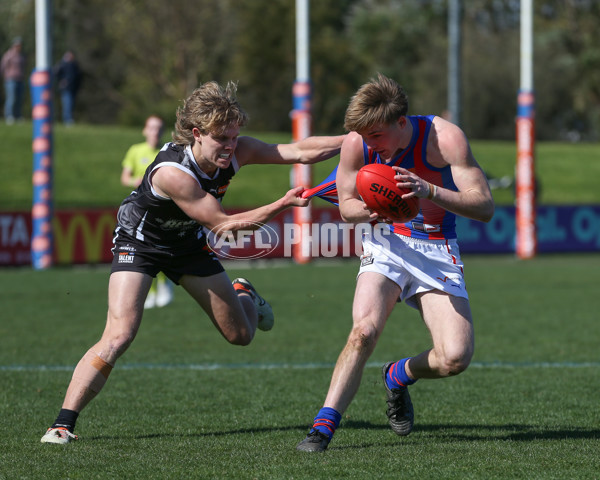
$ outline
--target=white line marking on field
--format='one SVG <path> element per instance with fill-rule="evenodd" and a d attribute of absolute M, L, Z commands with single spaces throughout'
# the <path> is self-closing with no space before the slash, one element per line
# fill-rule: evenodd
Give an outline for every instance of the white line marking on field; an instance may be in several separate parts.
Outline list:
<path fill-rule="evenodd" d="M 115 368 L 122 370 L 198 370 L 202 371 L 219 370 L 233 370 L 237 369 L 256 370 L 293 369 L 300 370 L 333 369 L 334 363 L 301 363 L 297 364 L 291 363 L 241 364 L 163 364 L 132 363 L 119 365 Z M 499 368 L 510 369 L 528 368 L 539 369 L 584 368 L 600 368 L 600 362 L 472 362 L 469 368 L 495 369 Z M 0 372 L 38 372 L 73 371 L 74 366 L 47 365 L 0 365 Z M 381 368 L 384 362 L 371 362 L 366 364 L 366 368 Z"/>

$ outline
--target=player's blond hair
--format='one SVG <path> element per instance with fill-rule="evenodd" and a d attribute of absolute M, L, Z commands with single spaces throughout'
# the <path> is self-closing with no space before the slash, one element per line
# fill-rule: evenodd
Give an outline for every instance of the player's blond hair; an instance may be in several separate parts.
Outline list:
<path fill-rule="evenodd" d="M 224 88 L 214 81 L 210 81 L 201 85 L 191 94 L 177 110 L 176 115 L 175 131 L 172 136 L 174 143 L 181 145 L 192 145 L 194 141 L 192 130 L 195 126 L 204 135 L 221 133 L 232 125 L 242 127 L 247 124 L 248 116 L 236 99 L 237 84 L 230 80 Z"/>
<path fill-rule="evenodd" d="M 406 115 L 408 110 L 408 96 L 402 87 L 395 81 L 378 72 L 378 77 L 363 85 L 359 89 L 351 99 L 345 115 L 344 127 L 349 131 L 359 132 L 377 125 L 389 125 L 397 121 L 399 117 Z"/>

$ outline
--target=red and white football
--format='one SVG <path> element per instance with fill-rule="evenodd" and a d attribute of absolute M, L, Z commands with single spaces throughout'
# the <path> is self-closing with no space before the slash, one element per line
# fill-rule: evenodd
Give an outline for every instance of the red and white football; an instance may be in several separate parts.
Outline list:
<path fill-rule="evenodd" d="M 356 179 L 356 187 L 362 199 L 368 208 L 393 221 L 399 223 L 404 223 L 414 218 L 419 213 L 419 198 L 415 196 L 408 199 L 403 199 L 402 195 L 410 192 L 410 190 L 397 187 L 394 178 L 396 172 L 391 166 L 383 164 L 368 164 L 361 168 L 358 173 Z"/>

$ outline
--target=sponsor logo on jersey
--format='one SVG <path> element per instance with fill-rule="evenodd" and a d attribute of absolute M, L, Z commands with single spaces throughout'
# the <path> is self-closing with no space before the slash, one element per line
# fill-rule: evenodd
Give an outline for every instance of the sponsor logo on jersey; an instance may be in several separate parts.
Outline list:
<path fill-rule="evenodd" d="M 361 267 L 367 266 L 373 264 L 374 260 L 373 254 L 369 254 L 371 253 L 367 254 L 361 255 L 360 260 L 361 258 Z"/>
<path fill-rule="evenodd" d="M 196 221 L 191 219 L 189 220 L 171 219 L 165 220 L 158 218 L 155 220 L 162 230 L 182 230 L 183 234 L 179 236 L 185 235 L 185 231 L 192 229 L 197 228 L 198 224 Z"/>
<path fill-rule="evenodd" d="M 120 252 L 118 256 L 118 263 L 125 264 L 132 264 L 134 260 L 135 254 L 134 252 Z"/>
<path fill-rule="evenodd" d="M 413 229 L 417 231 L 428 233 L 438 232 L 441 231 L 441 226 L 439 225 L 424 224 L 422 223 L 411 222 L 412 226 Z"/>

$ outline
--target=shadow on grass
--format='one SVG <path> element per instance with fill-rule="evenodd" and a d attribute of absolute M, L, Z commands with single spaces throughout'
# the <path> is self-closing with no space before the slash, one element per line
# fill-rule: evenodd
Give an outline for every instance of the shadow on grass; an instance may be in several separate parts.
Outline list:
<path fill-rule="evenodd" d="M 580 427 L 560 428 L 546 427 L 542 425 L 516 424 L 497 425 L 465 424 L 452 425 L 448 424 L 422 424 L 415 426 L 413 432 L 410 437 L 411 441 L 418 440 L 424 436 L 441 442 L 448 441 L 476 441 L 507 440 L 525 442 L 540 440 L 595 439 L 600 439 L 600 429 Z M 305 425 L 248 428 L 191 433 L 164 432 L 139 435 L 133 435 L 134 439 L 195 438 L 229 436 L 291 431 L 299 432 L 300 436 L 307 433 L 311 426 Z M 340 428 L 346 430 L 376 430 L 389 431 L 389 425 L 360 421 L 346 421 Z M 116 437 L 100 435 L 96 436 L 86 437 L 86 440 L 109 440 L 123 437 Z M 354 445 L 340 448 L 365 448 L 373 445 Z"/>
<path fill-rule="evenodd" d="M 460 441 L 493 440 L 505 440 L 522 441 L 568 439 L 600 439 L 600 429 L 574 426 L 567 428 L 554 428 L 550 426 L 511 423 L 503 425 L 469 424 L 415 424 L 411 438 L 423 433 L 430 437 L 434 437 L 441 440 L 448 439 Z M 343 428 L 389 430 L 389 425 L 375 424 L 369 422 L 353 421 L 344 422 Z"/>

